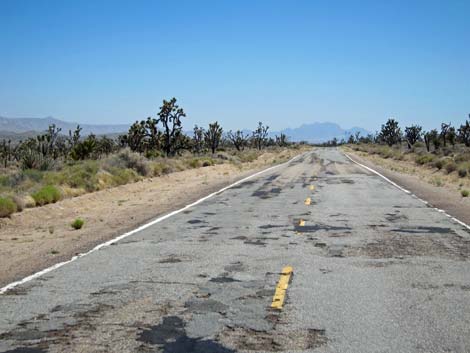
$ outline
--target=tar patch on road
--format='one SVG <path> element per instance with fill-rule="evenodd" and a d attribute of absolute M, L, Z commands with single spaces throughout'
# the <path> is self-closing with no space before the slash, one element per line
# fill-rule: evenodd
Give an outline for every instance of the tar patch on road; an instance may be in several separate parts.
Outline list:
<path fill-rule="evenodd" d="M 42 349 L 38 348 L 23 347 L 19 347 L 12 350 L 5 351 L 2 353 L 46 353 L 46 351 Z"/>
<path fill-rule="evenodd" d="M 230 346 L 234 346 L 237 350 L 250 351 L 260 351 L 275 352 L 299 350 L 313 349 L 321 346 L 327 343 L 327 339 L 324 330 L 310 329 L 301 329 L 293 331 L 283 332 L 274 332 L 258 331 L 247 328 L 235 327 L 237 328 L 228 328 L 222 332 L 219 336 L 220 341 L 225 342 Z"/>
<path fill-rule="evenodd" d="M 188 337 L 185 330 L 183 321 L 181 318 L 174 316 L 164 317 L 161 324 L 153 326 L 148 329 L 143 330 L 139 336 L 138 340 L 146 344 L 153 345 L 159 345 L 162 349 L 164 353 L 201 353 L 205 352 L 218 353 L 234 353 L 235 351 L 227 348 L 212 340 L 201 339 Z"/>
<path fill-rule="evenodd" d="M 240 281 L 235 279 L 231 277 L 225 276 L 218 276 L 220 277 L 215 277 L 210 279 L 209 281 L 215 283 L 227 283 L 236 282 L 240 282 Z"/>

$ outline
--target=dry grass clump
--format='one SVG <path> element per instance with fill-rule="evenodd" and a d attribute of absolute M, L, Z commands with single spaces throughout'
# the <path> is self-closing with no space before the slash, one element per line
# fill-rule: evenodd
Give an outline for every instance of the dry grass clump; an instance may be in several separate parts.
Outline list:
<path fill-rule="evenodd" d="M 15 203 L 9 198 L 0 197 L 0 218 L 8 217 L 12 214 L 17 211 L 17 208 Z"/>

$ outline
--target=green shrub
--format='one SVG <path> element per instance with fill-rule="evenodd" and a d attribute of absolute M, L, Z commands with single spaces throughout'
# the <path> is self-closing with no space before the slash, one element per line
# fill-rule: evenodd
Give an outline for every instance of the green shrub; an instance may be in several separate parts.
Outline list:
<path fill-rule="evenodd" d="M 200 167 L 201 164 L 199 159 L 197 158 L 192 158 L 194 159 L 189 160 L 188 164 L 190 168 L 196 168 Z"/>
<path fill-rule="evenodd" d="M 447 164 L 446 162 L 445 168 L 448 174 L 452 173 L 453 172 L 456 170 L 457 170 L 457 166 L 455 162 L 451 161 L 450 160 Z"/>
<path fill-rule="evenodd" d="M 84 224 L 85 223 L 83 219 L 78 218 L 76 219 L 71 223 L 71 227 L 75 229 L 76 230 L 78 230 L 82 228 Z"/>
<path fill-rule="evenodd" d="M 79 188 L 84 189 L 90 192 L 98 190 L 98 178 L 97 174 L 99 170 L 99 167 L 96 161 L 87 161 L 83 162 L 80 162 L 64 167 L 62 171 L 58 172 L 49 172 L 44 175 L 44 183 L 54 185 L 67 185 L 73 188 Z"/>
<path fill-rule="evenodd" d="M 32 149 L 29 149 L 22 152 L 20 163 L 21 169 L 32 169 L 44 171 L 54 169 L 55 165 L 55 160 L 48 156 L 44 156 L 40 153 Z"/>
<path fill-rule="evenodd" d="M 116 185 L 124 185 L 128 183 L 137 181 L 141 179 L 135 170 L 131 169 L 124 169 L 114 168 L 109 171 L 112 175 L 113 184 Z"/>
<path fill-rule="evenodd" d="M 438 159 L 438 160 L 434 162 L 434 166 L 439 170 L 441 170 L 444 166 L 445 162 L 444 164 L 444 160 L 440 159 Z"/>
<path fill-rule="evenodd" d="M 158 162 L 154 163 L 152 168 L 153 170 L 153 175 L 155 176 L 159 176 L 170 173 L 171 172 L 171 168 L 166 164 L 162 162 Z"/>
<path fill-rule="evenodd" d="M 3 175 L 1 175 L 0 178 L 0 186 L 10 186 L 10 180 L 9 176 Z"/>
<path fill-rule="evenodd" d="M 467 169 L 464 167 L 459 167 L 458 172 L 459 177 L 463 177 L 462 178 L 466 176 L 467 174 Z"/>
<path fill-rule="evenodd" d="M 425 154 L 416 157 L 415 162 L 420 165 L 428 164 L 434 161 L 435 157 L 433 155 Z"/>
<path fill-rule="evenodd" d="M 470 191 L 468 190 L 461 190 L 461 196 L 464 197 L 468 197 L 470 195 Z"/>
<path fill-rule="evenodd" d="M 39 182 L 38 183 L 42 181 L 44 174 L 44 173 L 38 170 L 34 169 L 26 169 L 21 171 L 21 177 L 24 179 L 29 179 L 35 182 Z"/>
<path fill-rule="evenodd" d="M 0 197 L 0 218 L 7 217 L 9 217 L 12 213 L 16 212 L 17 208 L 16 205 L 11 199 L 7 198 Z"/>
<path fill-rule="evenodd" d="M 54 203 L 61 199 L 61 194 L 59 190 L 59 189 L 52 185 L 47 185 L 49 186 L 45 186 L 38 191 L 34 193 L 31 195 L 35 201 L 36 205 L 40 205 L 40 206 L 51 203 Z"/>

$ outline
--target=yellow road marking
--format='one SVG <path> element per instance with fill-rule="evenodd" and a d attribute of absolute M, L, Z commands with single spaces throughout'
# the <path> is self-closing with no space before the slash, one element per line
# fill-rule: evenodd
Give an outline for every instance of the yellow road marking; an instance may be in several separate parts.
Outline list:
<path fill-rule="evenodd" d="M 275 293 L 272 302 L 271 307 L 279 310 L 283 308 L 283 305 L 285 300 L 286 290 L 287 290 L 290 279 L 293 273 L 293 269 L 291 266 L 287 266 L 282 269 L 282 270 L 280 278 L 276 287 Z"/>
<path fill-rule="evenodd" d="M 305 199 L 305 205 L 310 205 L 311 203 L 311 198 L 309 197 Z"/>
<path fill-rule="evenodd" d="M 305 227 L 305 221 L 302 219 L 300 219 L 299 224 L 299 226 L 303 227 L 304 225 Z"/>
<path fill-rule="evenodd" d="M 309 189 L 312 191 L 316 188 L 315 187 L 314 185 L 310 185 Z"/>

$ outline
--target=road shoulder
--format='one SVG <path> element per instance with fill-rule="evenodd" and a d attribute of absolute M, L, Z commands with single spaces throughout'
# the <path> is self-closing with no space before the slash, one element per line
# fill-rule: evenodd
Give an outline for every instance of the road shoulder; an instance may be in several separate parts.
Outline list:
<path fill-rule="evenodd" d="M 413 193 L 418 197 L 428 202 L 431 206 L 445 211 L 452 216 L 467 224 L 470 224 L 470 200 L 463 198 L 452 189 L 445 186 L 434 186 L 422 180 L 417 175 L 407 174 L 385 168 L 365 157 L 348 150 L 345 153 L 355 161 L 373 169 L 397 184 Z"/>

